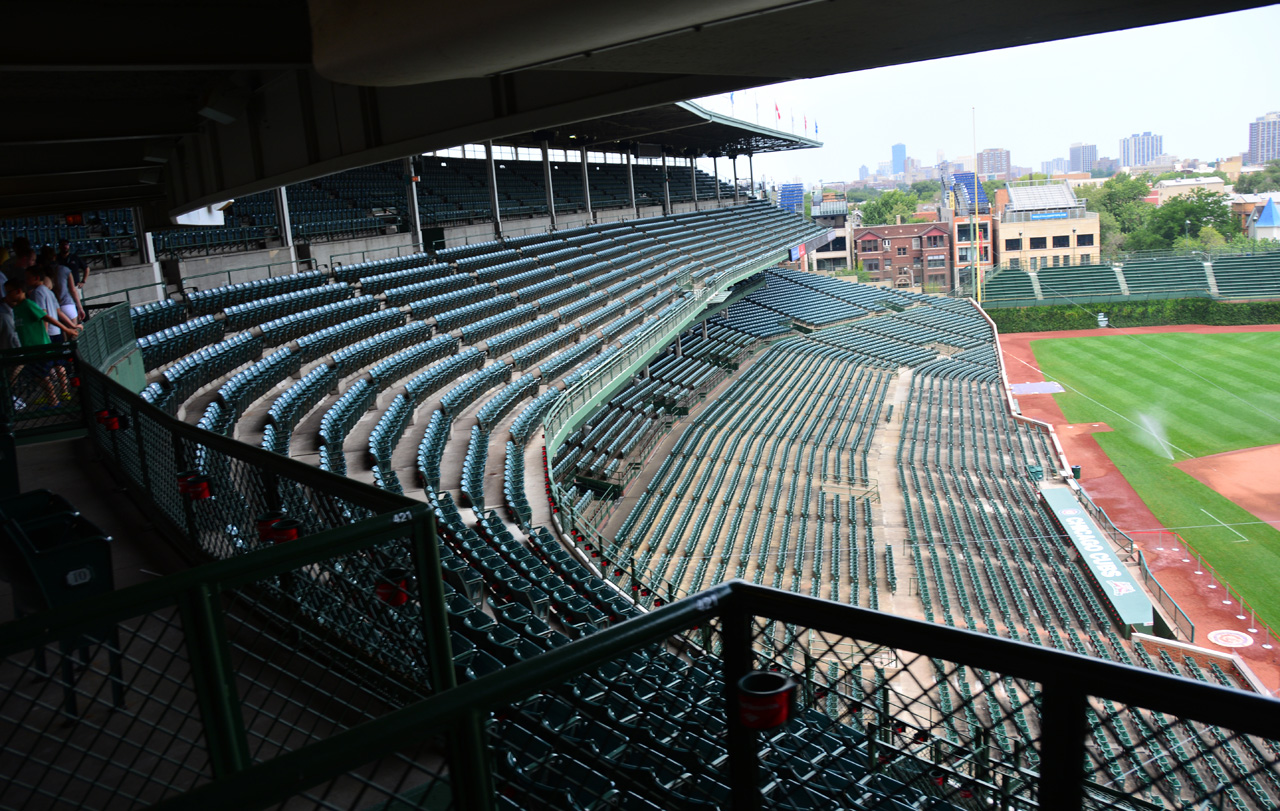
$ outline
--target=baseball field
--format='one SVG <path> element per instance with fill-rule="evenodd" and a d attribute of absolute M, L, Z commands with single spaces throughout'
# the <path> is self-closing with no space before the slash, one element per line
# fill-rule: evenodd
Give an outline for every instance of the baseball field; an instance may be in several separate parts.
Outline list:
<path fill-rule="evenodd" d="M 1112 429 L 1093 436 L 1162 525 L 1177 532 L 1273 627 L 1280 625 L 1280 515 L 1280 332 L 1223 334 L 1172 333 L 1032 340 L 1031 348 L 1046 379 L 1059 381 L 1067 391 L 1053 395 L 1067 420 L 1073 423 L 1105 423 Z"/>

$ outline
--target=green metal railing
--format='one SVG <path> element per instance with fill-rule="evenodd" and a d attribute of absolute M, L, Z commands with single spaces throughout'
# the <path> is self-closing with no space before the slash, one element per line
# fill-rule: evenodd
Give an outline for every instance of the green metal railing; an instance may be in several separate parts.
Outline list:
<path fill-rule="evenodd" d="M 420 505 L 279 543 L 255 538 L 238 547 L 230 558 L 0 626 L 0 667 L 7 687 L 0 705 L 6 733 L 0 741 L 0 806 L 7 808 L 136 806 L 153 804 L 315 743 L 454 685 L 431 513 Z"/>
<path fill-rule="evenodd" d="M 1183 611 L 1174 598 L 1170 595 L 1147 565 L 1144 554 L 1139 550 L 1138 555 L 1139 570 L 1144 583 L 1155 597 L 1157 602 L 1172 619 L 1176 628 L 1184 640 L 1190 643 L 1195 643 L 1195 625 L 1187 614 Z"/>
<path fill-rule="evenodd" d="M 128 305 L 118 304 L 96 311 L 86 324 L 76 343 L 76 351 L 80 360 L 100 370 L 106 370 L 136 349 L 136 339 Z"/>
<path fill-rule="evenodd" d="M 32 704 L 17 744 L 43 738 L 43 748 L 5 751 L 3 804 L 62 801 L 97 808 L 112 800 L 176 809 L 314 807 L 427 809 L 677 807 L 789 808 L 898 807 L 960 809 L 1215 808 L 1231 793 L 1274 797 L 1280 703 L 1270 698 L 1059 651 L 733 581 L 471 682 L 406 703 L 340 680 L 345 720 L 324 716 L 323 690 L 292 696 L 291 714 L 273 710 L 254 693 L 271 685 L 256 651 L 285 646 L 292 658 L 274 663 L 292 672 L 317 667 L 329 651 L 318 632 L 294 633 L 274 599 L 280 579 L 362 546 L 347 532 L 284 546 L 119 592 L 77 607 L 0 626 L 0 656 L 22 695 L 67 687 L 31 670 L 31 650 L 57 655 L 57 642 L 118 630 L 123 660 L 114 672 L 105 655 L 93 660 L 72 686 L 86 710 L 69 716 L 49 695 Z M 752 671 L 771 671 L 792 679 L 790 721 L 767 733 L 748 728 L 739 705 L 739 680 Z M 72 766 L 88 747 L 120 769 L 83 773 Z M 1206 758 L 1227 764 L 1211 783 Z M 128 742 L 162 757 L 139 758 Z M 112 680 L 123 688 L 122 701 L 112 702 Z M 1015 741 L 1004 730 L 1015 725 L 1024 731 Z M 117 727 L 94 720 L 129 718 Z"/>
<path fill-rule="evenodd" d="M 0 443 L 12 450 L 12 444 L 23 444 L 83 434 L 84 416 L 82 406 L 81 363 L 76 354 L 74 342 L 0 351 L 0 423 L 6 430 L 0 430 Z M 0 466 L 10 472 L 0 474 L 7 481 L 17 460 L 9 453 L 0 452 Z"/>

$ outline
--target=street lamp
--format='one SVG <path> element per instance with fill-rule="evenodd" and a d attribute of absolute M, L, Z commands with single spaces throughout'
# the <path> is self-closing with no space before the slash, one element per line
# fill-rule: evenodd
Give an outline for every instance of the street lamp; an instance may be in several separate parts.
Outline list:
<path fill-rule="evenodd" d="M 1189 219 L 1185 221 L 1184 228 L 1184 237 L 1189 239 L 1189 229 L 1191 222 Z"/>
<path fill-rule="evenodd" d="M 1072 228 L 1071 246 L 1072 250 L 1071 259 L 1072 264 L 1076 264 L 1076 228 Z"/>

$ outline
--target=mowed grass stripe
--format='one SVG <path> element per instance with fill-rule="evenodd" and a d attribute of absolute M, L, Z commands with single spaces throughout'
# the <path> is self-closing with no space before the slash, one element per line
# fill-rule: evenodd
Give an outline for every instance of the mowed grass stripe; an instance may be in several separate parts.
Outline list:
<path fill-rule="evenodd" d="M 1280 625 L 1280 590 L 1273 586 L 1280 574 L 1280 532 L 1176 468 L 1143 426 L 1142 415 L 1148 415 L 1165 433 L 1167 441 L 1195 457 L 1280 443 L 1280 333 L 1246 333 L 1203 335 L 1173 333 L 1141 336 L 1138 341 L 1126 336 L 1037 340 L 1030 344 L 1045 375 L 1081 392 L 1054 395 L 1068 421 L 1080 423 L 1107 422 L 1114 430 L 1094 437 L 1163 525 L 1177 528 L 1215 524 L 1209 513 L 1249 538 L 1243 543 L 1233 530 L 1215 526 L 1178 531 L 1250 602 L 1270 625 Z M 1205 589 L 1204 597 L 1219 600 L 1226 595 Z M 1175 452 L 1178 461 L 1187 457 Z"/>

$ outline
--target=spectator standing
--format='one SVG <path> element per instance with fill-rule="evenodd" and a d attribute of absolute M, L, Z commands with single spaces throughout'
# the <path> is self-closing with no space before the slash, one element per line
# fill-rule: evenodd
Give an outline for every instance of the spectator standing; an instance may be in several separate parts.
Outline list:
<path fill-rule="evenodd" d="M 46 247 L 41 250 L 40 256 L 41 264 L 49 267 L 53 277 L 53 292 L 57 297 L 60 308 L 75 324 L 84 319 L 84 311 L 80 301 L 78 289 L 75 285 L 71 269 L 63 265 L 57 264 L 57 257 L 52 247 Z"/>
<path fill-rule="evenodd" d="M 21 344 L 16 331 L 13 310 L 6 299 L 0 299 L 0 350 L 17 349 Z"/>
<path fill-rule="evenodd" d="M 54 317 L 57 324 L 46 324 L 51 343 L 60 343 L 64 341 L 64 330 L 74 339 L 76 331 L 76 324 L 62 309 L 59 301 L 53 290 L 54 283 L 51 271 L 46 265 L 27 268 L 25 294 L 49 315 Z"/>
<path fill-rule="evenodd" d="M 13 254 L 0 268 L 0 272 L 4 277 L 0 282 L 7 281 L 14 281 L 21 285 L 25 283 L 25 270 L 34 265 L 36 258 L 35 252 L 29 247 L 17 247 L 20 241 L 25 243 L 25 238 L 14 239 L 15 248 Z"/>
<path fill-rule="evenodd" d="M 14 281 L 5 282 L 6 302 L 13 311 L 16 332 L 22 347 L 28 347 L 48 345 L 50 341 L 46 328 L 46 324 L 58 325 L 56 321 L 34 302 L 26 298 L 22 285 Z M 25 365 L 14 371 L 15 380 L 21 373 L 26 373 L 27 377 L 37 380 L 44 392 L 49 407 L 59 402 L 52 381 L 53 362 L 49 361 L 37 361 Z"/>
<path fill-rule="evenodd" d="M 13 273 L 17 271 L 16 281 L 22 282 L 22 272 L 27 265 L 17 265 L 20 256 L 32 250 L 28 238 L 19 236 L 12 240 L 9 256 L 0 266 L 0 272 L 7 278 L 15 278 Z"/>
<path fill-rule="evenodd" d="M 90 271 L 86 262 L 77 254 L 72 253 L 69 240 L 63 239 L 58 242 L 58 251 L 56 257 L 57 263 L 70 269 L 77 287 L 82 289 L 87 279 Z"/>

